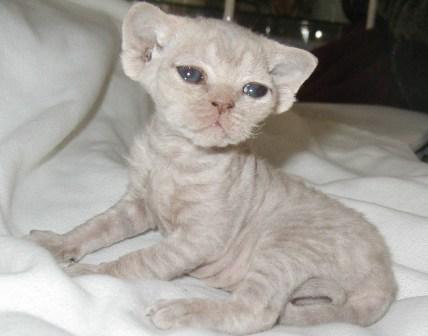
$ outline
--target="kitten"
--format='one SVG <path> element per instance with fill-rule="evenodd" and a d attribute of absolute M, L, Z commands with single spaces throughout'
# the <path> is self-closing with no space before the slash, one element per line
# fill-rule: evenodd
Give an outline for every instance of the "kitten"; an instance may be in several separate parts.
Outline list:
<path fill-rule="evenodd" d="M 189 326 L 212 328 L 222 332 L 241 334 L 252 333 L 270 328 L 277 322 L 289 325 L 309 325 L 328 322 L 347 322 L 367 326 L 382 317 L 394 298 L 396 287 L 388 251 L 378 231 L 358 213 L 274 169 L 251 153 L 247 140 L 253 136 L 256 128 L 268 115 L 285 111 L 293 104 L 295 92 L 316 67 L 316 59 L 308 52 L 276 43 L 236 25 L 211 19 L 192 19 L 168 15 L 152 5 L 141 3 L 133 6 L 124 20 L 122 61 L 126 74 L 143 85 L 156 103 L 156 113 L 142 136 L 137 138 L 130 155 L 130 180 L 127 192 L 116 205 L 73 230 L 61 235 L 45 231 L 32 231 L 30 237 L 49 250 L 61 262 L 77 261 L 88 253 L 152 229 L 158 229 L 166 238 L 159 243 L 100 265 L 74 264 L 65 269 L 71 274 L 102 273 L 122 278 L 157 278 L 167 280 L 188 274 L 201 279 L 211 286 L 231 291 L 230 297 L 222 300 L 196 298 L 160 301 L 148 311 L 152 322 L 160 329 Z"/>

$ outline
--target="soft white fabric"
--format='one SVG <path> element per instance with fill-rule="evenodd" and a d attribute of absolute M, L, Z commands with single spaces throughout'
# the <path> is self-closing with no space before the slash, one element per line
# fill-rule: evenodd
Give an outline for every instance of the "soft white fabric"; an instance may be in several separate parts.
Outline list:
<path fill-rule="evenodd" d="M 190 277 L 171 282 L 151 281 L 127 282 L 104 276 L 88 276 L 72 279 L 68 278 L 43 249 L 19 237 L 34 228 L 64 232 L 113 204 L 122 194 L 128 181 L 124 157 L 135 133 L 140 130 L 152 108 L 147 96 L 136 84 L 125 78 L 117 64 L 120 45 L 120 20 L 128 5 L 120 1 L 91 1 L 15 0 L 0 2 L 0 235 L 0 332 L 2 336 L 33 335 L 41 336 L 98 335 L 156 335 L 161 333 L 153 328 L 144 315 L 145 307 L 159 298 L 202 296 L 225 296 L 223 292 L 208 288 Z M 319 116 L 306 116 L 301 105 L 296 113 L 290 112 L 267 124 L 267 133 L 259 141 L 260 151 L 281 169 L 303 177 L 318 188 L 365 214 L 383 233 L 392 251 L 395 269 L 400 288 L 399 299 L 384 318 L 374 326 L 365 329 L 349 325 L 332 324 L 308 328 L 276 327 L 266 335 L 424 336 L 428 333 L 428 165 L 419 162 L 400 136 L 394 140 L 346 124 L 325 120 Z M 112 246 L 86 258 L 85 262 L 97 262 L 110 259 L 159 240 L 159 234 L 153 233 Z M 213 332 L 198 330 L 178 330 L 167 333 L 174 335 L 209 335 Z M 309 105 L 310 110 L 331 111 L 326 105 Z M 409 134 L 404 122 L 408 112 L 400 111 L 403 132 Z M 364 107 L 374 114 L 390 110 L 378 107 Z M 341 106 L 358 115 L 358 107 Z"/>
<path fill-rule="evenodd" d="M 405 111 L 403 114 L 403 110 L 391 107 L 375 107 L 368 105 L 355 105 L 333 104 L 323 103 L 325 104 L 302 104 L 297 108 L 299 112 L 306 117 L 326 119 L 365 129 L 380 135 L 391 137 L 408 144 L 414 150 L 418 150 L 428 142 L 428 115 L 419 112 L 411 111 Z"/>

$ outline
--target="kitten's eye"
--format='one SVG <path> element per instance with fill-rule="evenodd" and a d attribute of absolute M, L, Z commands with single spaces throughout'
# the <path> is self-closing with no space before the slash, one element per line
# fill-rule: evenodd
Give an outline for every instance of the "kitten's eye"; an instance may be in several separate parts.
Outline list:
<path fill-rule="evenodd" d="M 184 81 L 195 84 L 199 84 L 200 83 L 205 79 L 202 71 L 194 67 L 188 66 L 177 66 L 177 71 Z"/>
<path fill-rule="evenodd" d="M 243 88 L 243 93 L 251 97 L 255 98 L 259 98 L 265 96 L 268 90 L 269 89 L 265 86 L 261 84 L 253 82 L 251 82 L 246 84 L 245 84 Z"/>

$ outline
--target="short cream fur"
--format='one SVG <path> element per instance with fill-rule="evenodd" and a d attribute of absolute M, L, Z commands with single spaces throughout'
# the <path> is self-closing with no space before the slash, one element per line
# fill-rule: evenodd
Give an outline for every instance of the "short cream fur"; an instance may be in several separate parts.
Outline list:
<path fill-rule="evenodd" d="M 381 318 L 395 297 L 396 287 L 388 251 L 379 232 L 358 213 L 274 169 L 252 153 L 249 140 L 269 114 L 285 112 L 294 103 L 294 95 L 316 66 L 316 58 L 306 51 L 281 45 L 233 24 L 211 19 L 192 19 L 168 15 L 152 5 L 142 3 L 132 6 L 123 24 L 123 65 L 126 74 L 143 85 L 155 102 L 156 112 L 148 126 L 135 141 L 129 160 L 130 181 L 127 192 L 116 205 L 64 235 L 43 231 L 32 231 L 30 238 L 47 248 L 61 262 L 77 261 L 83 256 L 101 248 L 152 229 L 158 229 L 166 237 L 160 243 L 99 265 L 72 264 L 65 270 L 71 274 L 103 273 L 123 278 L 149 278 L 172 279 L 189 273 L 211 285 L 231 291 L 230 297 L 224 300 L 184 299 L 158 302 L 148 311 L 152 321 L 160 329 L 191 326 L 209 328 L 229 333 L 244 334 L 265 330 L 277 323 L 292 325 L 307 325 L 330 322 L 347 322 L 367 326 Z M 176 71 L 179 65 L 196 67 L 204 71 L 204 81 L 198 85 L 185 82 Z M 256 98 L 243 94 L 243 86 L 251 82 L 261 83 L 268 88 L 266 95 Z M 218 108 L 219 104 L 230 106 L 223 111 Z"/>

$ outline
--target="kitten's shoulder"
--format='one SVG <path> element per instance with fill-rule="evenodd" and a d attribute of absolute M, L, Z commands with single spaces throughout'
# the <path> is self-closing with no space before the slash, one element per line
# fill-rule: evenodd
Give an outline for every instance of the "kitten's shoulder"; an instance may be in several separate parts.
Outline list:
<path fill-rule="evenodd" d="M 147 137 L 143 135 L 138 135 L 135 139 L 129 154 L 127 158 L 128 163 L 129 185 L 132 189 L 137 190 L 143 190 L 145 187 L 145 182 L 151 168 L 151 161 L 147 149 Z"/>

